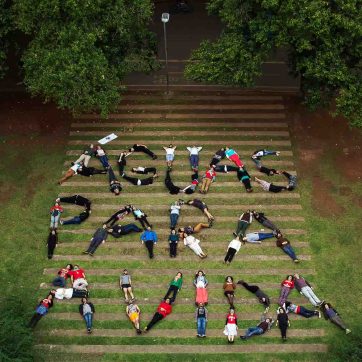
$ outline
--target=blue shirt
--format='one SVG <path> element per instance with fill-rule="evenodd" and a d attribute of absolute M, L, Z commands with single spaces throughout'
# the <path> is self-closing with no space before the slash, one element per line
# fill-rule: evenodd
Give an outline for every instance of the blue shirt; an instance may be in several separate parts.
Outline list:
<path fill-rule="evenodd" d="M 233 155 L 237 153 L 232 149 L 229 149 L 225 151 L 225 155 L 228 157 L 232 156 Z"/>
<path fill-rule="evenodd" d="M 141 241 L 153 241 L 155 244 L 158 240 L 156 232 L 147 230 L 143 232 L 140 237 Z"/>

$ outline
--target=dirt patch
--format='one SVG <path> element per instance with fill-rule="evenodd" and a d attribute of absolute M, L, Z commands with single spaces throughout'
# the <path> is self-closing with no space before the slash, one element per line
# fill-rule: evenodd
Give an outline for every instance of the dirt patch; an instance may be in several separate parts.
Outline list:
<path fill-rule="evenodd" d="M 335 216 L 339 215 L 345 211 L 343 207 L 338 204 L 332 196 L 331 192 L 333 189 L 333 184 L 330 182 L 318 176 L 314 176 L 312 186 L 313 184 L 312 195 L 312 203 L 313 209 L 317 211 L 321 216 L 326 217 Z"/>
<path fill-rule="evenodd" d="M 291 129 L 292 136 L 298 145 L 299 157 L 299 168 L 309 174 L 317 169 L 319 164 L 323 162 L 323 158 L 332 155 L 335 166 L 347 180 L 357 182 L 362 179 L 362 159 L 360 155 L 362 144 L 362 131 L 358 129 L 351 129 L 346 120 L 340 117 L 333 118 L 326 109 L 311 113 L 304 106 L 300 104 L 300 99 L 291 97 L 286 99 L 286 106 Z"/>

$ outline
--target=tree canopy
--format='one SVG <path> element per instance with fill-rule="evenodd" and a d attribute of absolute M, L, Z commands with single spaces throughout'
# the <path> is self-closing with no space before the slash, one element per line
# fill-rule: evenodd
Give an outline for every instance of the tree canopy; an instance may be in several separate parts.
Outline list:
<path fill-rule="evenodd" d="M 13 10 L 17 27 L 31 39 L 23 55 L 24 83 L 33 95 L 40 95 L 47 101 L 53 100 L 62 108 L 67 108 L 75 112 L 98 110 L 105 116 L 120 100 L 121 80 L 128 73 L 134 71 L 149 71 L 156 65 L 154 56 L 155 42 L 154 35 L 147 29 L 153 13 L 153 3 L 149 0 L 86 0 L 82 1 L 72 0 L 14 0 Z"/>
<path fill-rule="evenodd" d="M 208 6 L 209 12 L 218 15 L 224 24 L 224 31 L 215 42 L 205 41 L 193 53 L 185 71 L 187 77 L 194 80 L 235 86 L 248 87 L 253 86 L 255 77 L 261 74 L 261 63 L 267 60 L 275 49 L 282 47 L 288 51 L 290 71 L 296 76 L 301 76 L 301 89 L 304 95 L 306 104 L 312 109 L 322 106 L 331 106 L 335 99 L 337 114 L 341 114 L 348 118 L 353 125 L 362 127 L 362 76 L 361 67 L 362 45 L 362 0 L 210 0 Z"/>
<path fill-rule="evenodd" d="M 12 25 L 11 20 L 11 12 L 6 0 L 0 0 L 0 79 L 3 77 L 7 68 L 6 65 L 7 52 L 8 44 L 8 39 L 7 35 L 9 34 Z"/>

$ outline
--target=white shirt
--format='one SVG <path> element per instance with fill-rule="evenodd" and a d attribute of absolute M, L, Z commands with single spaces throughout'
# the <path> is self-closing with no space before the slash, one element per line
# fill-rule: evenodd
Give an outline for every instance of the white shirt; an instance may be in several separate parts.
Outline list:
<path fill-rule="evenodd" d="M 80 164 L 78 163 L 74 164 L 73 167 L 72 165 L 70 169 L 74 171 L 76 174 L 79 168 L 80 168 Z"/>
<path fill-rule="evenodd" d="M 198 155 L 198 154 L 202 149 L 202 147 L 187 147 L 187 149 L 190 153 L 190 155 Z"/>
<path fill-rule="evenodd" d="M 71 299 L 73 294 L 73 289 L 71 288 L 59 288 L 56 290 L 55 297 L 57 299 L 61 299 L 61 300 L 65 298 L 67 299 Z"/>
<path fill-rule="evenodd" d="M 180 206 L 178 205 L 171 205 L 170 210 L 171 208 L 171 212 L 169 213 L 174 214 L 178 214 L 179 216 L 180 210 Z"/>
<path fill-rule="evenodd" d="M 229 243 L 228 248 L 232 248 L 236 250 L 237 253 L 239 251 L 241 246 L 241 242 L 239 240 L 235 239 L 234 239 Z"/>
<path fill-rule="evenodd" d="M 165 147 L 166 154 L 169 155 L 174 155 L 175 149 L 173 148 L 167 147 L 166 149 Z"/>
<path fill-rule="evenodd" d="M 105 156 L 105 153 L 103 149 L 97 149 L 96 151 L 98 156 Z"/>
<path fill-rule="evenodd" d="M 196 239 L 194 236 L 190 235 L 185 238 L 184 239 L 184 245 L 187 246 L 194 244 L 199 244 L 200 242 L 200 240 Z"/>

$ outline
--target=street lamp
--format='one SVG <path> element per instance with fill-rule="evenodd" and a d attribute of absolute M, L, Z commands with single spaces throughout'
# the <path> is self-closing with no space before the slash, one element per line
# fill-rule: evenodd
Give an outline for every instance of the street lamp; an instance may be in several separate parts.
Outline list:
<path fill-rule="evenodd" d="M 166 23 L 168 22 L 170 18 L 170 14 L 168 13 L 162 13 L 161 20 L 163 22 L 164 36 L 164 43 L 165 53 L 166 71 L 166 93 L 169 94 L 169 79 L 168 62 L 167 43 L 166 27 Z"/>

